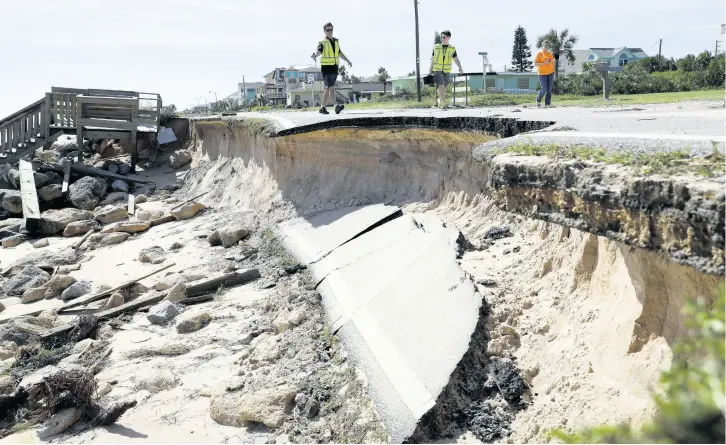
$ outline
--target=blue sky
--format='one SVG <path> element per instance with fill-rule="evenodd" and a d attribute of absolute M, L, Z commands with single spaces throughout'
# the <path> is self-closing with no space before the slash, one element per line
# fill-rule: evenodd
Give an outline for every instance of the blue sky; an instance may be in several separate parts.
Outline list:
<path fill-rule="evenodd" d="M 310 56 L 322 34 L 322 24 L 331 20 L 342 48 L 354 64 L 352 72 L 360 76 L 373 75 L 379 66 L 385 66 L 393 77 L 404 75 L 415 68 L 413 0 L 324 1 L 187 0 L 29 0 L 3 2 L 0 44 L 3 63 L 0 90 L 0 116 L 5 116 L 39 98 L 52 86 L 121 89 L 160 93 L 166 104 L 173 103 L 184 109 L 203 96 L 213 101 L 215 90 L 220 97 L 234 92 L 243 75 L 250 81 L 257 81 L 274 67 L 311 63 Z M 577 48 L 621 46 L 642 47 L 648 54 L 658 54 L 658 39 L 663 38 L 663 54 L 671 58 L 713 49 L 718 38 L 723 40 L 719 25 L 726 22 L 724 0 L 611 0 L 604 2 L 582 0 L 497 2 L 480 0 L 419 0 L 422 70 L 426 70 L 434 30 L 450 29 L 465 71 L 481 71 L 480 51 L 488 51 L 495 71 L 510 63 L 513 34 L 517 24 L 525 27 L 530 43 L 550 28 L 567 28 L 581 38 Z"/>

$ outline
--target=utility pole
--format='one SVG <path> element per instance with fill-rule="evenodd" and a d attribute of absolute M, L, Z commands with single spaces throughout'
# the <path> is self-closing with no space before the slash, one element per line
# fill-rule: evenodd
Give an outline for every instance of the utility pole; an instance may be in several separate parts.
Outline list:
<path fill-rule="evenodd" d="M 416 78 L 417 94 L 417 98 L 418 102 L 422 102 L 421 91 L 421 86 L 420 63 L 419 33 L 418 5 L 418 0 L 414 0 L 415 20 L 415 27 L 416 49 Z"/>
<path fill-rule="evenodd" d="M 246 110 L 247 107 L 248 97 L 247 93 L 245 77 L 243 74 L 243 102 L 244 100 L 243 105 Z"/>
<path fill-rule="evenodd" d="M 662 39 L 659 39 L 659 45 L 658 62 L 658 71 L 662 70 L 661 69 L 661 55 Z"/>
<path fill-rule="evenodd" d="M 718 40 L 716 40 L 714 56 L 715 58 L 718 54 L 718 48 L 720 41 Z"/>

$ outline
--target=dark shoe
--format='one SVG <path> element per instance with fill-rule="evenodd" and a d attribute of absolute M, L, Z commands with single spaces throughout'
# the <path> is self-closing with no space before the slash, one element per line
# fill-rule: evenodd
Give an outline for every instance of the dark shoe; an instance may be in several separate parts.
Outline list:
<path fill-rule="evenodd" d="M 321 107 L 319 111 L 319 113 L 327 115 L 328 113 L 329 115 L 329 113 L 325 107 Z"/>
<path fill-rule="evenodd" d="M 345 108 L 344 105 L 340 104 L 335 106 L 335 114 L 340 114 L 341 111 Z"/>

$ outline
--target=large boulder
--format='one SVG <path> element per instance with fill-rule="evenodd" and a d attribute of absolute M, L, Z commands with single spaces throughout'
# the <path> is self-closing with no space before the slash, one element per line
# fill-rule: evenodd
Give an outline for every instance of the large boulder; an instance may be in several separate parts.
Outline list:
<path fill-rule="evenodd" d="M 0 203 L 2 204 L 2 208 L 13 214 L 22 214 L 23 210 L 22 203 L 22 199 L 21 192 L 17 190 L 11 190 L 5 189 L 0 191 Z"/>
<path fill-rule="evenodd" d="M 47 283 L 46 286 L 39 287 L 27 289 L 23 294 L 21 299 L 21 303 L 25 304 L 34 302 L 45 298 L 46 289 Z"/>
<path fill-rule="evenodd" d="M 298 389 L 291 385 L 285 384 L 280 386 L 262 389 L 252 392 L 235 392 L 222 394 L 213 398 L 210 404 L 210 418 L 223 425 L 239 427 L 248 422 L 256 422 L 261 423 L 271 428 L 279 428 L 291 412 Z"/>
<path fill-rule="evenodd" d="M 180 168 L 190 162 L 191 162 L 192 158 L 188 152 L 184 150 L 177 150 L 170 155 L 169 162 L 170 167 L 176 169 Z"/>
<path fill-rule="evenodd" d="M 15 247 L 19 245 L 28 239 L 27 236 L 21 234 L 17 234 L 2 239 L 2 243 L 1 244 L 3 248 L 10 248 Z"/>
<path fill-rule="evenodd" d="M 7 281 L 3 287 L 4 293 L 9 296 L 22 296 L 26 290 L 43 286 L 50 278 L 49 274 L 35 266 L 27 265 L 20 272 L 16 274 Z"/>
<path fill-rule="evenodd" d="M 167 295 L 164 300 L 169 301 L 176 302 L 181 301 L 187 298 L 187 293 L 186 295 L 187 289 L 186 284 L 182 282 L 178 282 L 170 289 Z"/>
<path fill-rule="evenodd" d="M 105 194 L 107 187 L 106 182 L 98 178 L 87 176 L 74 182 L 69 188 L 69 197 L 74 206 L 84 210 L 93 210 Z"/>
<path fill-rule="evenodd" d="M 131 167 L 130 165 L 125 163 L 122 163 L 118 165 L 118 174 L 122 175 L 126 175 L 131 171 Z"/>
<path fill-rule="evenodd" d="M 62 292 L 59 298 L 64 301 L 68 301 L 73 299 L 78 298 L 91 293 L 92 287 L 91 283 L 87 281 L 77 281 Z"/>
<path fill-rule="evenodd" d="M 107 224 L 123 220 L 128 218 L 128 211 L 126 206 L 109 206 L 111 205 L 101 208 L 97 208 L 94 212 L 95 218 L 99 223 L 103 224 Z"/>
<path fill-rule="evenodd" d="M 51 146 L 51 150 L 57 153 L 59 158 L 67 156 L 67 154 L 78 149 L 76 141 L 76 136 L 65 135 L 58 138 Z"/>
<path fill-rule="evenodd" d="M 100 229 L 100 224 L 94 220 L 82 220 L 73 222 L 67 225 L 63 231 L 63 237 L 69 237 L 83 235 L 92 230 Z"/>
<path fill-rule="evenodd" d="M 150 308 L 148 313 L 147 318 L 152 324 L 160 325 L 164 325 L 175 319 L 182 312 L 182 308 L 173 302 L 171 301 L 163 301 Z"/>
<path fill-rule="evenodd" d="M 51 184 L 38 189 L 38 197 L 43 201 L 51 201 L 58 198 L 62 197 L 62 185 L 58 184 Z"/>
<path fill-rule="evenodd" d="M 93 213 L 89 211 L 72 208 L 64 208 L 45 211 L 41 214 L 40 231 L 42 235 L 54 235 L 64 231 L 65 228 L 70 224 L 77 221 L 89 220 L 93 220 Z"/>

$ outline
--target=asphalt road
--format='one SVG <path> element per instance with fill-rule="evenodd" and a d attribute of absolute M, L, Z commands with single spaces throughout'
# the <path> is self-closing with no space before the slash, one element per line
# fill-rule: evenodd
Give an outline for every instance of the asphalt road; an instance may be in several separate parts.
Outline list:
<path fill-rule="evenodd" d="M 565 145 L 586 145 L 617 150 L 646 151 L 660 151 L 686 149 L 698 156 L 707 155 L 713 152 L 714 146 L 723 151 L 726 144 L 726 109 L 721 101 L 688 101 L 674 104 L 663 104 L 599 107 L 556 107 L 547 109 L 530 106 L 518 106 L 487 108 L 456 108 L 443 111 L 435 109 L 346 110 L 339 115 L 323 115 L 315 111 L 296 112 L 286 111 L 239 113 L 238 117 L 266 118 L 275 121 L 280 130 L 336 119 L 396 116 L 421 116 L 444 117 L 465 116 L 488 117 L 502 117 L 537 121 L 544 120 L 557 122 L 552 127 L 543 131 L 497 141 L 493 145 L 504 145 L 517 142 L 523 139 L 537 143 L 555 143 Z"/>

